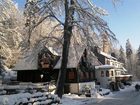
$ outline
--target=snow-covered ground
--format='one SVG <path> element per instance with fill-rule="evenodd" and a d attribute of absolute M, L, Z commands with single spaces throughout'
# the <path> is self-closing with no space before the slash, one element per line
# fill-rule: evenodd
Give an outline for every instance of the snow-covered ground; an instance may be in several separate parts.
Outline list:
<path fill-rule="evenodd" d="M 84 95 L 79 96 L 75 94 L 67 94 L 63 95 L 63 97 L 61 101 L 59 99 L 55 94 L 54 96 L 54 92 L 49 93 L 47 92 L 39 92 L 33 91 L 33 93 L 28 93 L 24 91 L 25 92 L 20 91 L 22 92 L 18 94 L 5 95 L 1 95 L 0 98 L 0 105 L 19 105 L 19 103 L 28 103 L 35 105 L 41 105 L 39 104 L 43 105 L 40 103 L 48 103 L 52 101 L 54 101 L 58 103 L 60 102 L 61 105 L 82 105 L 89 102 L 92 103 L 90 102 L 95 102 L 97 97 L 98 98 L 102 97 L 104 96 L 100 96 L 108 92 L 111 92 L 107 89 L 101 89 L 103 90 L 99 92 L 98 94 L 96 90 L 93 90 L 92 93 L 92 97 L 87 97 Z M 3 93 L 5 92 L 4 90 Z M 46 105 L 48 104 L 43 104 Z M 56 104 L 51 104 L 54 105 Z"/>
<path fill-rule="evenodd" d="M 102 96 L 102 94 L 104 94 L 108 93 L 108 90 L 106 89 L 102 89 L 104 90 L 99 93 L 97 93 L 91 97 L 80 96 L 80 97 L 76 95 L 72 94 L 63 95 L 65 96 L 63 98 L 62 101 L 63 104 L 61 105 L 94 105 L 92 104 L 97 105 L 140 105 L 140 92 L 136 92 L 135 89 L 135 85 L 136 83 L 140 84 L 140 82 L 135 82 L 130 86 L 125 86 L 125 89 L 120 89 L 120 91 L 112 92 L 110 92 L 110 94 Z"/>
<path fill-rule="evenodd" d="M 58 103 L 60 102 L 60 100 L 56 95 L 45 92 L 44 93 L 40 92 L 38 92 L 33 94 L 27 93 L 22 93 L 10 95 L 4 95 L 0 96 L 0 105 L 24 105 L 22 104 L 31 105 L 47 105 L 49 103 L 54 103 L 53 105 L 55 105 L 55 103 Z"/>
<path fill-rule="evenodd" d="M 110 94 L 106 96 L 98 98 L 97 100 L 96 98 L 96 102 L 93 102 L 95 103 L 89 101 L 88 104 L 85 105 L 94 105 L 92 104 L 97 105 L 140 105 L 140 92 L 135 91 L 135 85 L 136 83 L 140 84 L 140 82 L 136 82 L 131 85 L 133 86 L 126 86 L 125 89 L 121 89 L 121 90 L 117 92 L 113 92 Z"/>
<path fill-rule="evenodd" d="M 111 92 L 107 89 L 102 89 L 102 91 L 98 92 L 95 89 L 93 92 L 91 97 L 86 97 L 83 95 L 79 96 L 74 94 L 65 94 L 60 102 L 61 105 L 95 105 L 140 105 L 140 100 L 139 102 L 140 96 L 140 92 L 136 92 L 134 87 L 136 83 L 135 81 L 132 86 L 126 86 L 125 89 L 121 89 L 120 91 L 115 92 Z M 0 98 L 0 105 L 17 105 L 22 102 L 24 103 L 29 102 L 30 104 L 28 105 L 32 105 L 31 103 L 35 102 L 34 103 L 33 105 L 40 105 L 42 103 L 48 103 L 55 100 L 55 101 L 59 102 L 59 98 L 55 95 L 45 92 L 39 92 L 35 93 L 22 93 L 10 95 L 1 95 Z M 107 93 L 110 92 L 110 94 L 105 95 L 103 95 Z M 56 104 L 51 104 L 54 105 L 58 105 Z M 140 84 L 140 82 L 136 82 L 138 83 Z"/>

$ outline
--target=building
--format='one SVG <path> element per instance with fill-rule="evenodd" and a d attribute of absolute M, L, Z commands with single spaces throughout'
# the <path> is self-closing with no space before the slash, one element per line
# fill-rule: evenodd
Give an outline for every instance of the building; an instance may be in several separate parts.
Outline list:
<path fill-rule="evenodd" d="M 133 76 L 128 74 L 126 69 L 123 67 L 123 63 L 122 63 L 118 61 L 117 60 L 115 57 L 111 56 L 111 54 L 106 54 L 108 53 L 103 52 L 97 47 L 96 46 L 94 52 L 97 57 L 99 61 L 102 65 L 96 66 L 95 67 L 95 75 L 98 82 L 100 83 L 101 87 L 107 88 L 111 88 L 113 90 L 118 90 L 118 83 L 122 82 L 123 83 L 125 84 L 126 82 L 131 81 L 132 77 Z"/>
<path fill-rule="evenodd" d="M 99 65 L 99 63 L 97 59 L 93 53 L 85 47 L 80 45 L 75 45 L 77 46 L 70 47 L 69 52 L 67 68 L 66 75 L 65 88 L 65 92 L 68 93 L 73 93 L 82 94 L 83 90 L 85 87 L 86 85 L 86 87 L 95 88 L 95 70 L 94 65 Z M 62 57 L 61 56 L 58 62 L 54 68 L 57 72 L 58 71 L 60 70 Z"/>
<path fill-rule="evenodd" d="M 17 71 L 17 81 L 26 82 L 47 82 L 53 79 L 54 79 L 53 76 L 55 74 L 55 70 L 54 72 L 53 68 L 60 57 L 49 48 L 45 47 L 40 51 L 41 52 L 35 54 L 32 59 L 31 54 L 27 53 L 30 54 L 25 56 L 28 56 L 21 59 L 19 59 L 19 60 L 13 69 L 15 71 Z"/>
<path fill-rule="evenodd" d="M 93 88 L 95 88 L 95 66 L 93 65 L 99 65 L 99 63 L 97 59 L 93 53 L 87 48 L 84 46 L 78 44 L 76 45 L 71 45 L 69 49 L 68 61 L 66 74 L 65 89 L 64 88 L 65 93 L 69 93 L 69 92 L 73 93 L 82 94 L 84 88 L 88 87 Z M 17 63 L 13 69 L 13 70 L 17 71 L 17 81 L 26 82 L 48 82 L 52 80 L 53 80 L 56 82 L 57 82 L 59 71 L 61 68 L 62 54 L 61 56 L 62 52 L 59 48 L 59 50 L 54 50 L 55 48 L 53 50 L 47 47 L 46 47 L 43 49 L 37 54 L 32 62 L 27 62 L 27 58 L 22 59 Z"/>

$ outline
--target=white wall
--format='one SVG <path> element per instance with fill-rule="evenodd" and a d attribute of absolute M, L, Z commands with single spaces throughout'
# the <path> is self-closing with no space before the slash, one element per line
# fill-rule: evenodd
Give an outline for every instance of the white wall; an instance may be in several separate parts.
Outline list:
<path fill-rule="evenodd" d="M 98 82 L 100 82 L 101 87 L 106 88 L 108 88 L 108 85 L 111 84 L 109 83 L 114 81 L 115 83 L 115 70 L 113 69 L 99 69 L 95 71 L 95 76 Z M 106 77 L 106 71 L 109 70 L 109 72 L 110 76 L 108 77 Z M 101 75 L 101 71 L 104 71 L 104 76 L 102 77 Z M 113 76 L 111 76 L 111 71 L 113 71 Z"/>

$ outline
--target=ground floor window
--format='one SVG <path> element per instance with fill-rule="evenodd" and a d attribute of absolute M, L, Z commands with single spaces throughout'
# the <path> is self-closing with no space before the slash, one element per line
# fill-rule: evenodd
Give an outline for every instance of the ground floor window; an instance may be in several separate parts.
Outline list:
<path fill-rule="evenodd" d="M 114 72 L 112 70 L 111 72 L 111 76 L 114 76 Z"/>
<path fill-rule="evenodd" d="M 66 73 L 66 82 L 70 83 L 69 82 L 75 83 L 73 82 L 77 82 L 77 70 L 75 69 L 68 69 Z"/>
<path fill-rule="evenodd" d="M 106 77 L 109 77 L 109 71 L 106 71 Z"/>
<path fill-rule="evenodd" d="M 68 78 L 69 80 L 73 80 L 75 77 L 74 71 L 70 71 L 68 74 Z"/>
<path fill-rule="evenodd" d="M 104 71 L 101 71 L 101 77 L 104 77 Z"/>

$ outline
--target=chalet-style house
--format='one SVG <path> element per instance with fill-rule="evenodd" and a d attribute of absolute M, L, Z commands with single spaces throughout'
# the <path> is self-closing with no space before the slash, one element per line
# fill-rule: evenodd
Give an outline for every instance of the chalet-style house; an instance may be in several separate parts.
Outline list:
<path fill-rule="evenodd" d="M 97 59 L 92 52 L 87 49 L 85 49 L 87 48 L 79 45 L 74 46 L 76 47 L 70 47 L 70 50 L 68 58 L 67 70 L 66 75 L 65 92 L 67 93 L 71 92 L 72 93 L 76 93 L 81 94 L 82 91 L 85 86 L 87 86 L 91 88 L 95 88 L 95 70 L 94 65 L 99 65 L 99 63 Z M 61 57 L 54 68 L 55 70 L 59 71 L 61 64 L 62 57 Z"/>
<path fill-rule="evenodd" d="M 68 60 L 67 67 L 65 85 L 65 89 L 63 90 L 67 93 L 71 92 L 72 93 L 76 93 L 80 94 L 82 93 L 84 88 L 95 88 L 95 83 L 99 83 L 101 87 L 108 88 L 112 88 L 112 90 L 116 90 L 119 82 L 126 82 L 132 78 L 132 75 L 126 75 L 127 70 L 124 69 L 123 64 L 117 61 L 117 59 L 109 54 L 109 46 L 107 42 L 107 40 L 103 40 L 104 42 L 102 51 L 97 47 L 95 47 L 92 51 L 87 47 L 83 45 L 77 44 L 71 44 L 69 50 Z M 59 47 L 56 45 L 52 47 L 46 47 L 46 46 L 35 55 L 35 53 L 32 61 L 28 61 L 29 57 L 19 60 L 18 62 L 13 69 L 13 70 L 17 71 L 17 81 L 28 82 L 48 82 L 52 80 L 56 81 L 57 82 L 59 71 L 61 66 L 62 56 L 62 47 Z"/>
<path fill-rule="evenodd" d="M 27 57 L 23 57 L 25 58 L 19 60 L 13 69 L 15 71 L 17 71 L 17 81 L 28 82 L 46 82 L 51 80 L 53 76 L 51 76 L 55 74 L 55 73 L 53 69 L 53 68 L 57 62 L 60 57 L 49 48 L 45 47 L 39 52 L 39 53 L 33 56 L 35 58 L 31 58 L 30 56 L 32 55 L 25 55 L 29 57 Z M 30 59 L 32 60 L 29 60 Z"/>
<path fill-rule="evenodd" d="M 72 92 L 70 93 L 75 93 L 82 94 L 83 88 L 85 88 L 85 86 L 87 86 L 91 88 L 95 88 L 95 69 L 94 65 L 99 65 L 99 63 L 97 59 L 94 55 L 89 49 L 84 46 L 78 45 L 73 45 L 75 46 L 70 46 L 69 51 L 68 61 L 66 75 L 65 88 L 65 92 L 67 93 Z M 18 81 L 27 82 L 45 82 L 53 80 L 57 81 L 60 68 L 61 67 L 62 53 L 55 51 L 54 52 L 48 48 L 47 47 L 43 49 L 42 49 L 36 57 L 34 61 L 30 63 L 26 61 L 28 59 L 23 59 L 16 64 L 14 69 L 13 70 L 17 71 L 17 79 Z"/>

